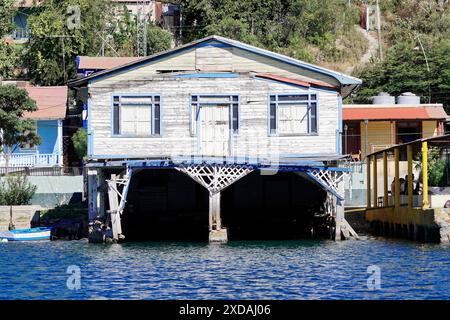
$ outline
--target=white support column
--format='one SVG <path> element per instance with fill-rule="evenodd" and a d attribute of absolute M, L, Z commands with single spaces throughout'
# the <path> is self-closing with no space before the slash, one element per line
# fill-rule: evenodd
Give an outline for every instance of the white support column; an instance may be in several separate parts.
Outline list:
<path fill-rule="evenodd" d="M 343 238 L 348 238 L 346 229 L 344 226 L 345 217 L 344 210 L 344 204 L 345 200 L 335 197 L 336 201 L 336 207 L 335 205 L 336 210 L 335 215 L 335 226 L 336 224 L 335 233 L 335 241 L 337 241 L 341 240 L 341 234 L 345 237 Z M 342 179 L 338 184 L 337 189 L 338 193 L 344 198 L 344 192 L 345 194 L 344 186 L 344 182 Z"/>
<path fill-rule="evenodd" d="M 108 182 L 108 195 L 110 208 L 111 224 L 112 231 L 114 240 L 117 241 L 119 240 L 119 235 L 123 234 L 122 233 L 121 224 L 121 218 L 118 210 L 119 206 L 117 187 L 116 179 L 116 175 L 111 175 L 111 179 Z"/>
<path fill-rule="evenodd" d="M 222 243 L 227 242 L 227 229 L 222 227 L 220 208 L 220 192 L 254 170 L 252 166 L 238 165 L 220 165 L 216 164 L 212 165 L 203 164 L 197 165 L 196 164 L 188 165 L 183 164 L 176 168 L 179 171 L 183 172 L 208 190 L 209 194 L 209 228 L 210 232 L 209 237 L 209 241 L 213 243 Z"/>
<path fill-rule="evenodd" d="M 132 169 L 128 168 L 127 169 L 126 173 L 119 178 L 114 174 L 111 175 L 111 179 L 107 181 L 108 185 L 108 189 L 109 207 L 110 207 L 109 214 L 111 221 L 111 226 L 114 240 L 118 241 L 125 238 L 122 232 L 121 221 L 121 216 L 125 207 L 128 192 L 132 174 Z M 119 192 L 118 187 L 119 185 L 123 185 L 122 193 Z"/>
<path fill-rule="evenodd" d="M 220 192 L 213 194 L 210 193 L 209 200 L 210 205 L 209 208 L 209 214 L 210 218 L 209 219 L 210 223 L 209 228 L 209 242 L 214 243 L 226 243 L 228 239 L 227 234 L 227 229 L 222 227 L 221 219 L 220 196 Z"/>
<path fill-rule="evenodd" d="M 62 120 L 58 120 L 58 159 L 58 163 L 56 163 L 62 167 L 64 165 L 63 156 L 63 133 Z"/>

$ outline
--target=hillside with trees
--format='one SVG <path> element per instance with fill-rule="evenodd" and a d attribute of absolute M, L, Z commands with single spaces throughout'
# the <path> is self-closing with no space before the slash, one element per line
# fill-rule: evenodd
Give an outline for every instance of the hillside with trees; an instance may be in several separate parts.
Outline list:
<path fill-rule="evenodd" d="M 370 97 L 381 91 L 397 95 L 408 90 L 421 95 L 424 102 L 442 102 L 450 109 L 450 5 L 448 0 L 380 0 L 381 14 L 381 38 L 383 58 L 371 52 L 377 33 L 368 34 L 360 27 L 362 16 L 361 5 L 374 5 L 376 0 L 337 0 L 329 1 L 315 0 L 267 1 L 247 0 L 173 0 L 182 6 L 182 25 L 169 32 L 151 23 L 148 27 L 148 55 L 170 48 L 175 43 L 173 33 L 184 43 L 212 34 L 220 35 L 343 72 L 348 72 L 363 79 L 364 83 L 359 92 L 349 98 L 349 102 L 370 103 Z M 59 85 L 76 76 L 75 71 L 75 59 L 77 55 L 133 56 L 137 54 L 136 40 L 137 30 L 135 18 L 124 7 L 107 0 L 48 0 L 32 8 L 28 21 L 32 32 L 31 42 L 21 46 L 11 46 L 0 40 L 0 76 L 10 77 L 14 69 L 28 70 L 27 76 L 37 85 Z M 10 21 L 14 11 L 13 0 L 4 0 L 0 6 L 0 26 L 4 35 L 11 29 Z M 69 29 L 66 23 L 68 5 L 79 5 L 81 10 L 80 28 Z"/>

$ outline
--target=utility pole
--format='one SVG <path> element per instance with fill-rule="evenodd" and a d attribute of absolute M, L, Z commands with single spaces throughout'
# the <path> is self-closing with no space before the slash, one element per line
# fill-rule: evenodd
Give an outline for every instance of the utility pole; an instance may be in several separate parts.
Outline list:
<path fill-rule="evenodd" d="M 148 15 L 149 9 L 146 13 L 147 6 L 152 2 L 148 0 L 139 1 L 139 5 L 136 18 L 137 22 L 137 53 L 138 57 L 147 55 L 147 43 L 148 23 L 149 22 Z"/>
<path fill-rule="evenodd" d="M 380 59 L 382 62 L 383 58 L 383 53 L 381 37 L 381 14 L 379 4 L 379 0 L 376 0 L 376 8 L 377 24 L 378 42 Z"/>
<path fill-rule="evenodd" d="M 72 38 L 76 36 L 60 35 L 49 35 L 44 37 L 51 38 L 58 38 L 61 40 L 62 58 L 63 69 L 64 77 L 64 82 L 66 83 L 68 79 L 67 80 L 67 75 L 65 61 L 65 52 L 64 39 L 67 38 Z"/>
<path fill-rule="evenodd" d="M 416 33 L 415 38 L 417 38 L 418 42 L 424 56 L 426 64 L 428 75 L 428 103 L 431 103 L 431 90 L 430 75 L 430 70 L 428 60 L 420 38 L 419 34 L 417 34 Z"/>

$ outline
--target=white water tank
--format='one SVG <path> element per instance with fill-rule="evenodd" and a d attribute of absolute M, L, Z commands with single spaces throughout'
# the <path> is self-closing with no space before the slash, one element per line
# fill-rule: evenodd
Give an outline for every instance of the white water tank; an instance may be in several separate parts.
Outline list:
<path fill-rule="evenodd" d="M 414 93 L 408 92 L 404 92 L 406 93 L 402 93 L 397 99 L 397 104 L 401 104 L 416 105 L 420 104 L 420 96 L 416 96 Z"/>
<path fill-rule="evenodd" d="M 395 104 L 395 97 L 385 92 L 381 92 L 376 96 L 372 97 L 372 103 L 375 104 L 387 105 L 391 105 Z"/>

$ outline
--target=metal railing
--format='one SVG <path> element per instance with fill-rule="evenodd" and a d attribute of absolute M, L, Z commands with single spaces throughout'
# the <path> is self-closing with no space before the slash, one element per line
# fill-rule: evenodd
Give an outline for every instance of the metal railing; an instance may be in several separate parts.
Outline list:
<path fill-rule="evenodd" d="M 56 166 L 61 165 L 61 160 L 58 154 L 13 154 L 8 164 L 8 167 L 37 167 Z M 4 157 L 0 157 L 0 166 L 6 166 L 6 160 Z"/>
<path fill-rule="evenodd" d="M 62 167 L 57 166 L 53 167 L 7 167 L 9 168 L 4 167 L 0 167 L 0 178 L 7 174 L 14 175 L 37 176 L 76 176 L 83 175 L 83 168 L 75 167 Z"/>
<path fill-rule="evenodd" d="M 12 33 L 12 38 L 15 40 L 25 39 L 29 39 L 31 35 L 31 30 L 27 28 L 16 28 L 18 29 L 14 29 Z"/>

